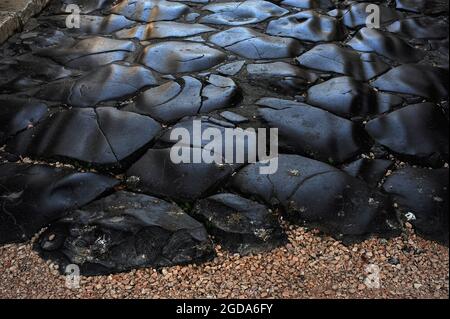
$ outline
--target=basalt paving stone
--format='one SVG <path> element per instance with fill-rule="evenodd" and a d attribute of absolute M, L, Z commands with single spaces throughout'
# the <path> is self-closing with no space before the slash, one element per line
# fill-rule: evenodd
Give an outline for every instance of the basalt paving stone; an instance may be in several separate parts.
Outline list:
<path fill-rule="evenodd" d="M 183 264 L 204 262 L 213 258 L 215 254 L 213 246 L 203 225 L 188 215 L 176 205 L 150 196 L 121 191 L 94 202 L 76 211 L 52 224 L 40 237 L 35 247 L 43 258 L 55 261 L 59 264 L 62 273 L 68 264 L 78 264 L 82 275 L 90 276 L 97 275 L 104 275 L 132 270 L 136 268 L 151 267 L 165 267 Z"/>
<path fill-rule="evenodd" d="M 159 39 L 167 38 L 171 37 L 180 38 L 187 37 L 209 32 L 215 31 L 216 29 L 210 27 L 202 24 L 195 24 L 184 23 L 169 21 L 158 21 L 160 22 L 155 22 L 144 25 L 139 25 L 129 29 L 124 29 L 117 32 L 116 35 L 119 38 L 136 38 L 140 40 Z"/>
<path fill-rule="evenodd" d="M 130 111 L 142 114 L 149 115 L 160 122 L 171 123 L 184 117 L 210 112 L 214 110 L 233 106 L 238 96 L 238 89 L 233 80 L 216 75 L 210 75 L 205 86 L 198 79 L 187 76 L 182 77 L 179 81 L 170 81 L 160 86 L 148 90 L 139 95 L 134 102 L 126 106 L 124 110 Z"/>
<path fill-rule="evenodd" d="M 36 51 L 35 54 L 41 56 L 48 57 L 57 62 L 71 68 L 85 70 L 91 70 L 96 67 L 109 64 L 113 62 L 125 60 L 132 52 L 136 50 L 136 46 L 133 42 L 124 40 L 117 40 L 109 38 L 96 36 L 81 40 L 66 47 L 66 45 L 48 48 Z"/>
<path fill-rule="evenodd" d="M 0 60 L 0 91 L 22 91 L 50 82 L 74 76 L 80 73 L 62 66 L 54 62 L 49 59 L 37 57 L 30 54 L 25 54 L 14 58 L 7 58 L 3 60 Z"/>
<path fill-rule="evenodd" d="M 152 141 L 159 132 L 161 128 L 157 122 L 148 117 L 129 112 L 120 111 L 114 108 L 106 107 L 95 109 L 91 108 L 73 109 L 57 113 L 33 128 L 25 131 L 17 136 L 8 143 L 8 149 L 17 154 L 43 158 L 57 158 L 61 157 L 96 165 L 104 165 L 113 166 L 120 163 Z"/>
<path fill-rule="evenodd" d="M 314 158 L 325 162 L 340 163 L 347 160 L 361 152 L 362 145 L 364 134 L 360 128 L 352 122 L 315 107 L 302 103 L 291 101 L 272 98 L 264 98 L 255 103 L 260 106 L 259 113 L 269 127 L 278 128 L 281 148 L 295 152 L 302 155 L 306 154 Z"/>
<path fill-rule="evenodd" d="M 118 181 L 109 177 L 91 173 L 80 173 L 70 170 L 41 165 L 35 165 L 9 163 L 0 165 L 0 245 L 15 242 L 22 242 L 28 240 L 44 227 L 66 214 L 71 210 L 84 205 L 90 202 L 117 185 Z"/>
<path fill-rule="evenodd" d="M 151 71 L 141 66 L 113 63 L 99 68 L 77 78 L 50 83 L 40 88 L 35 94 L 36 97 L 46 100 L 53 101 L 59 101 L 75 107 L 90 107 L 95 106 L 101 102 L 122 99 L 134 94 L 143 88 L 158 85 L 159 81 Z"/>
<path fill-rule="evenodd" d="M 418 232 L 425 237 L 444 243 L 448 245 L 449 241 L 449 169 L 439 169 L 431 170 L 429 169 L 408 167 L 403 169 L 395 171 L 391 176 L 389 176 L 383 186 L 385 191 L 390 194 L 398 205 L 400 211 L 409 222 L 413 224 Z"/>
<path fill-rule="evenodd" d="M 370 160 L 366 158 L 362 158 L 355 161 L 347 165 L 342 168 L 343 171 L 352 176 L 357 177 L 361 179 L 367 183 L 371 187 L 377 187 L 378 185 L 383 179 L 388 170 L 392 167 L 394 163 L 391 160 L 377 159 Z"/>
<path fill-rule="evenodd" d="M 267 251 L 283 245 L 287 242 L 286 237 L 277 220 L 277 216 L 263 205 L 234 194 L 226 193 L 222 193 L 201 200 L 196 204 L 193 212 L 193 216 L 203 222 L 208 231 L 221 246 L 228 250 L 242 255 Z"/>
<path fill-rule="evenodd" d="M 377 30 L 372 28 L 363 28 L 346 44 L 358 51 L 376 53 L 386 57 L 394 61 L 397 61 L 401 63 L 410 63 L 419 61 L 424 57 L 424 53 L 408 44 L 408 43 L 394 34 Z"/>
<path fill-rule="evenodd" d="M 208 41 L 227 50 L 249 59 L 274 59 L 294 57 L 304 51 L 300 43 L 297 40 L 271 36 L 257 32 L 250 28 L 244 27 L 235 27 L 215 34 L 209 37 Z"/>
<path fill-rule="evenodd" d="M 26 38 L 22 40 L 22 44 L 27 48 L 33 51 L 54 46 L 61 45 L 68 45 L 75 42 L 73 38 L 67 34 L 59 30 L 47 29 L 43 29 L 45 30 L 40 30 L 33 33 L 31 35 L 27 34 Z"/>
<path fill-rule="evenodd" d="M 202 10 L 206 10 L 214 13 L 202 17 L 199 21 L 202 23 L 224 25 L 237 26 L 261 22 L 273 17 L 278 17 L 288 13 L 289 11 L 270 2 L 258 0 L 247 0 L 240 2 L 234 2 L 214 3 L 203 7 Z"/>
<path fill-rule="evenodd" d="M 364 82 L 357 81 L 351 77 L 344 76 L 333 78 L 327 81 L 311 87 L 307 92 L 306 103 L 316 106 L 343 117 L 349 118 L 358 117 L 365 117 L 384 113 L 389 111 L 403 102 L 402 98 L 395 95 L 375 91 L 374 89 Z"/>
<path fill-rule="evenodd" d="M 300 68 L 291 64 L 284 62 L 274 62 L 272 63 L 250 64 L 246 68 L 248 75 L 248 79 L 253 84 L 288 94 L 295 94 L 299 93 L 307 87 L 315 82 L 318 78 L 317 74 L 309 70 Z"/>
<path fill-rule="evenodd" d="M 123 29 L 130 27 L 136 23 L 136 22 L 128 19 L 123 16 L 114 14 L 111 14 L 106 16 L 86 15 L 80 15 L 80 23 L 79 28 L 74 28 L 69 31 L 90 34 L 102 34 L 107 35 Z M 66 27 L 66 19 L 69 17 L 66 15 L 59 16 L 55 16 L 48 18 L 56 20 L 59 27 L 64 28 Z"/>
<path fill-rule="evenodd" d="M 392 69 L 375 80 L 371 85 L 380 90 L 385 91 L 421 96 L 433 100 L 439 100 L 448 98 L 448 70 L 428 65 L 410 64 L 405 64 Z"/>
<path fill-rule="evenodd" d="M 269 34 L 276 36 L 292 37 L 303 41 L 320 42 L 325 42 L 341 40 L 345 39 L 346 35 L 346 30 L 338 20 L 332 17 L 312 11 L 303 11 L 292 15 L 285 16 L 269 22 L 266 32 Z"/>
<path fill-rule="evenodd" d="M 368 8 L 369 5 L 373 5 L 376 1 L 372 1 L 372 3 L 357 3 L 355 2 L 351 4 L 346 8 L 333 10 L 328 13 L 329 15 L 341 18 L 343 23 L 350 28 L 356 28 L 366 26 L 370 14 L 374 12 Z M 388 7 L 384 5 L 378 5 L 379 11 L 380 24 L 382 26 L 400 19 L 404 16 L 402 12 L 397 11 L 393 8 Z"/>
<path fill-rule="evenodd" d="M 296 59 L 299 64 L 305 67 L 318 70 L 337 73 L 351 76 L 358 80 L 366 81 L 375 77 L 383 73 L 389 69 L 389 66 L 380 59 L 377 55 L 370 53 L 363 53 L 347 48 L 341 47 L 335 44 L 320 44 L 300 56 Z"/>
<path fill-rule="evenodd" d="M 101 9 L 105 9 L 110 5 L 116 1 L 114 0 L 61 0 L 61 2 L 65 5 L 60 9 L 65 12 L 68 6 L 76 4 L 80 9 L 81 13 L 90 13 L 97 10 Z M 121 0 L 121 1 L 126 2 L 128 1 L 125 1 Z"/>
<path fill-rule="evenodd" d="M 29 99 L 11 96 L 0 96 L 0 143 L 4 143 L 6 139 L 16 134 L 21 131 L 32 127 L 47 116 L 48 112 L 48 108 L 47 105 L 41 102 Z"/>
<path fill-rule="evenodd" d="M 245 123 L 249 121 L 249 119 L 239 114 L 229 111 L 225 111 L 220 113 L 220 116 L 230 122 L 234 124 L 238 124 Z"/>
<path fill-rule="evenodd" d="M 171 159 L 171 149 L 151 149 L 127 171 L 128 180 L 132 181 L 129 186 L 133 190 L 145 193 L 152 195 L 166 197 L 174 200 L 187 201 L 195 200 L 204 196 L 220 187 L 221 183 L 234 172 L 230 165 L 222 165 L 214 163 L 207 163 L 203 161 L 200 163 L 193 163 L 193 155 L 195 151 L 202 156 L 211 156 L 211 151 L 198 148 L 193 148 L 183 147 L 180 151 L 191 155 L 191 163 L 183 163 L 175 164 Z"/>
<path fill-rule="evenodd" d="M 124 16 L 129 19 L 141 22 L 149 22 L 169 20 L 175 20 L 189 13 L 191 8 L 185 4 L 172 1 L 158 0 L 147 0 L 143 1 L 139 0 L 122 0 L 110 9 L 110 13 L 112 13 Z"/>
<path fill-rule="evenodd" d="M 335 6 L 331 0 L 285 0 L 280 3 L 283 5 L 292 6 L 297 8 L 306 9 L 331 9 Z"/>
<path fill-rule="evenodd" d="M 232 76 L 238 74 L 242 69 L 245 64 L 245 61 L 235 61 L 237 62 L 233 62 L 225 64 L 221 66 L 216 69 L 219 73 L 223 75 L 227 75 Z"/>
<path fill-rule="evenodd" d="M 201 43 L 197 43 L 177 41 L 168 41 L 166 42 L 157 43 L 146 47 L 141 58 L 141 63 L 142 63 L 156 71 L 164 74 L 190 72 L 202 71 L 210 68 L 226 60 L 226 54 L 218 50 Z"/>
<path fill-rule="evenodd" d="M 447 20 L 441 19 L 437 19 L 432 17 L 422 16 L 415 17 L 407 18 L 397 21 L 396 21 L 386 27 L 387 31 L 398 34 L 405 37 L 409 38 L 422 39 L 443 39 L 449 37 L 449 31 L 448 33 L 449 25 Z"/>
<path fill-rule="evenodd" d="M 448 0 L 396 0 L 396 8 L 401 9 L 406 11 L 410 11 L 415 13 L 436 14 L 444 13 L 448 13 L 449 9 L 449 4 Z"/>
<path fill-rule="evenodd" d="M 260 163 L 248 165 L 234 176 L 232 182 L 233 186 L 243 194 L 257 197 L 272 205 L 281 205 L 286 216 L 292 222 L 317 226 L 328 233 L 344 241 L 358 240 L 371 234 L 389 235 L 398 232 L 398 226 L 389 199 L 378 191 L 370 188 L 362 181 L 324 163 L 296 155 L 281 154 L 278 158 L 278 171 L 272 175 L 263 175 L 259 174 Z"/>
<path fill-rule="evenodd" d="M 366 128 L 367 132 L 379 143 L 396 153 L 410 157 L 415 161 L 422 162 L 432 165 L 436 165 L 442 160 L 448 161 L 449 147 L 449 124 L 443 113 L 432 103 L 423 103 L 408 106 L 375 119 L 367 123 Z"/>

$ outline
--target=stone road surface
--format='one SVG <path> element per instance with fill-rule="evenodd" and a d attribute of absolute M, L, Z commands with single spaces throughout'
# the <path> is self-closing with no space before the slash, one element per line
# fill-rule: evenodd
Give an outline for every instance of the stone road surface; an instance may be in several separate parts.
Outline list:
<path fill-rule="evenodd" d="M 41 257 L 57 263 L 62 272 L 68 264 L 77 264 L 85 275 L 109 274 L 145 267 L 162 267 L 213 260 L 217 243 L 231 253 L 248 254 L 265 252 L 285 245 L 290 240 L 278 220 L 316 228 L 346 244 L 374 236 L 387 237 L 400 235 L 407 220 L 422 237 L 448 246 L 448 124 L 448 2 L 444 0 L 351 1 L 303 0 L 225 2 L 203 0 L 181 1 L 147 0 L 54 0 L 40 16 L 27 22 L 23 31 L 9 39 L 0 49 L 0 216 L 0 244 L 27 242 L 38 234 L 34 247 Z M 275 175 L 259 175 L 260 162 L 241 165 L 195 164 L 173 164 L 170 159 L 170 130 L 181 127 L 193 131 L 193 119 L 201 120 L 201 128 L 279 128 L 280 145 L 279 168 Z M 75 4 L 81 7 L 80 28 L 66 28 L 66 5 Z M 381 25 L 379 29 L 366 28 L 368 4 L 379 4 Z M 200 152 L 210 153 L 203 141 Z M 187 144 L 186 150 L 201 147 Z"/>

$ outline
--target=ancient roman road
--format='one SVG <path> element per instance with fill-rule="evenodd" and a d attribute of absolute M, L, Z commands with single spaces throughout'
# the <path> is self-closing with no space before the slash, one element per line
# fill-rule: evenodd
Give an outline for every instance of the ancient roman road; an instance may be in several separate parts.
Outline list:
<path fill-rule="evenodd" d="M 86 275 L 111 273 L 149 266 L 157 267 L 206 261 L 214 256 L 214 243 L 239 254 L 266 251 L 286 243 L 286 237 L 279 223 L 279 216 L 294 224 L 313 226 L 345 242 L 398 234 L 407 219 L 423 237 L 448 244 L 448 1 L 443 0 L 349 1 L 315 0 L 244 1 L 236 2 L 205 0 L 177 1 L 153 0 L 53 0 L 48 8 L 0 47 L 0 244 L 28 241 L 45 227 L 35 246 L 43 258 L 54 260 L 62 266 L 77 264 Z M 279 128 L 280 143 L 277 173 L 263 176 L 258 172 L 262 162 L 240 165 L 219 165 L 215 163 L 175 164 L 170 159 L 170 132 L 176 127 L 192 131 L 192 120 L 201 120 L 201 128 Z M 380 28 L 368 27 L 369 6 L 376 4 L 380 9 Z M 80 7 L 80 23 L 66 12 L 71 3 Z M 189 150 L 200 145 L 185 145 Z"/>

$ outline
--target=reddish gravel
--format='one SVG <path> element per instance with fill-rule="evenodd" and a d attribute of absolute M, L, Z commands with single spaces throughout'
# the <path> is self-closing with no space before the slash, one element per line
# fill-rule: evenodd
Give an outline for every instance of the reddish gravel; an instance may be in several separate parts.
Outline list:
<path fill-rule="evenodd" d="M 243 257 L 228 254 L 217 247 L 218 257 L 213 261 L 199 266 L 174 267 L 163 269 L 159 272 L 154 269 L 144 269 L 122 274 L 101 277 L 81 278 L 80 289 L 68 289 L 65 285 L 65 277 L 59 275 L 54 265 L 45 263 L 31 248 L 31 244 L 25 245 L 9 245 L 0 248 L 0 298 L 449 298 L 449 248 L 417 237 L 410 229 L 407 235 L 389 240 L 373 239 L 347 247 L 329 237 L 323 237 L 299 227 L 289 227 L 288 232 L 290 243 L 286 246 L 268 253 Z M 368 275 L 366 269 L 368 265 L 377 265 L 380 270 L 380 289 L 368 288 L 364 283 Z"/>

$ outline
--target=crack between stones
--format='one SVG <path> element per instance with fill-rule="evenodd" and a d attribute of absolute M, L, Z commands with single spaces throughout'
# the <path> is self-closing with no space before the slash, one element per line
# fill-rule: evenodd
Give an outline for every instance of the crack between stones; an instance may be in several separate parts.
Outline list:
<path fill-rule="evenodd" d="M 100 124 L 99 119 L 99 115 L 97 110 L 95 109 L 97 108 L 93 108 L 93 109 L 95 113 L 95 117 L 98 128 L 108 145 L 111 150 L 111 151 L 115 158 L 117 163 L 119 163 L 119 160 L 115 152 L 113 147 L 104 131 L 103 130 Z"/>

